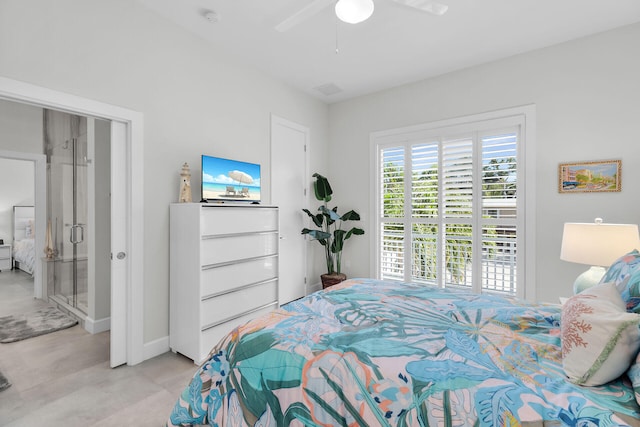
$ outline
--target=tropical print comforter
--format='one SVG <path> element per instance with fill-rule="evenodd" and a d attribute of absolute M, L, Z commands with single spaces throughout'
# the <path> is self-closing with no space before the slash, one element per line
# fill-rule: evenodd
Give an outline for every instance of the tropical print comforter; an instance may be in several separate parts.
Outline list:
<path fill-rule="evenodd" d="M 600 387 L 581 387 L 564 380 L 560 349 L 560 306 L 530 304 L 514 298 L 474 294 L 411 283 L 392 283 L 366 279 L 355 279 L 313 294 L 235 329 L 215 348 L 179 397 L 167 425 L 256 426 L 549 426 L 612 426 L 639 425 L 640 410 L 627 380 L 623 378 Z"/>

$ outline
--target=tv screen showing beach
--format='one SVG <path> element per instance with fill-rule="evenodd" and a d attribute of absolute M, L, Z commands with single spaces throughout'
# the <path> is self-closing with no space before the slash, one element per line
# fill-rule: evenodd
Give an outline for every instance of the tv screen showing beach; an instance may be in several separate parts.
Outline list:
<path fill-rule="evenodd" d="M 202 155 L 202 200 L 208 200 L 248 201 L 249 202 L 260 201 L 260 165 L 256 164 Z"/>

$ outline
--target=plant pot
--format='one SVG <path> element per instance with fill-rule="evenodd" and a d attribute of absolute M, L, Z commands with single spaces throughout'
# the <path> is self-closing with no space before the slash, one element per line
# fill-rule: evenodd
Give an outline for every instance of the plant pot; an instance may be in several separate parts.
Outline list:
<path fill-rule="evenodd" d="M 321 277 L 322 284 L 324 289 L 337 284 L 345 280 L 346 280 L 347 276 L 345 274 L 341 273 L 334 273 L 332 274 L 322 274 Z"/>

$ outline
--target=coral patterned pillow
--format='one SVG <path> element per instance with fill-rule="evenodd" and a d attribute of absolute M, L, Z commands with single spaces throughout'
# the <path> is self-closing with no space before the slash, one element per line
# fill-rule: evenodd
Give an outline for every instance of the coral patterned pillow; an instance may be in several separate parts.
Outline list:
<path fill-rule="evenodd" d="M 588 289 L 568 299 L 562 308 L 561 333 L 563 368 L 569 380 L 577 384 L 591 386 L 604 384 L 617 378 L 626 371 L 640 348 L 640 314 L 626 312 L 625 305 L 614 283 L 604 283 Z"/>
<path fill-rule="evenodd" d="M 626 311 L 640 313 L 640 252 L 634 248 L 634 250 L 622 256 L 611 265 L 602 279 L 600 283 L 614 282 L 626 305 Z"/>
<path fill-rule="evenodd" d="M 634 362 L 629 369 L 627 373 L 632 383 L 635 395 L 636 400 L 640 405 L 640 352 Z"/>

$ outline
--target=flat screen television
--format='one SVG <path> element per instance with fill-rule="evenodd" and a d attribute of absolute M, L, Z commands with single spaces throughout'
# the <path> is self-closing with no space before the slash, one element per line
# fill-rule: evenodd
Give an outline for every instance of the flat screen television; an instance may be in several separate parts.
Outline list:
<path fill-rule="evenodd" d="M 261 198 L 261 184 L 260 165 L 235 160 L 216 157 L 206 155 L 202 155 L 201 166 L 202 175 L 201 178 L 201 201 L 208 202 L 230 201 L 235 202 L 260 202 Z"/>

